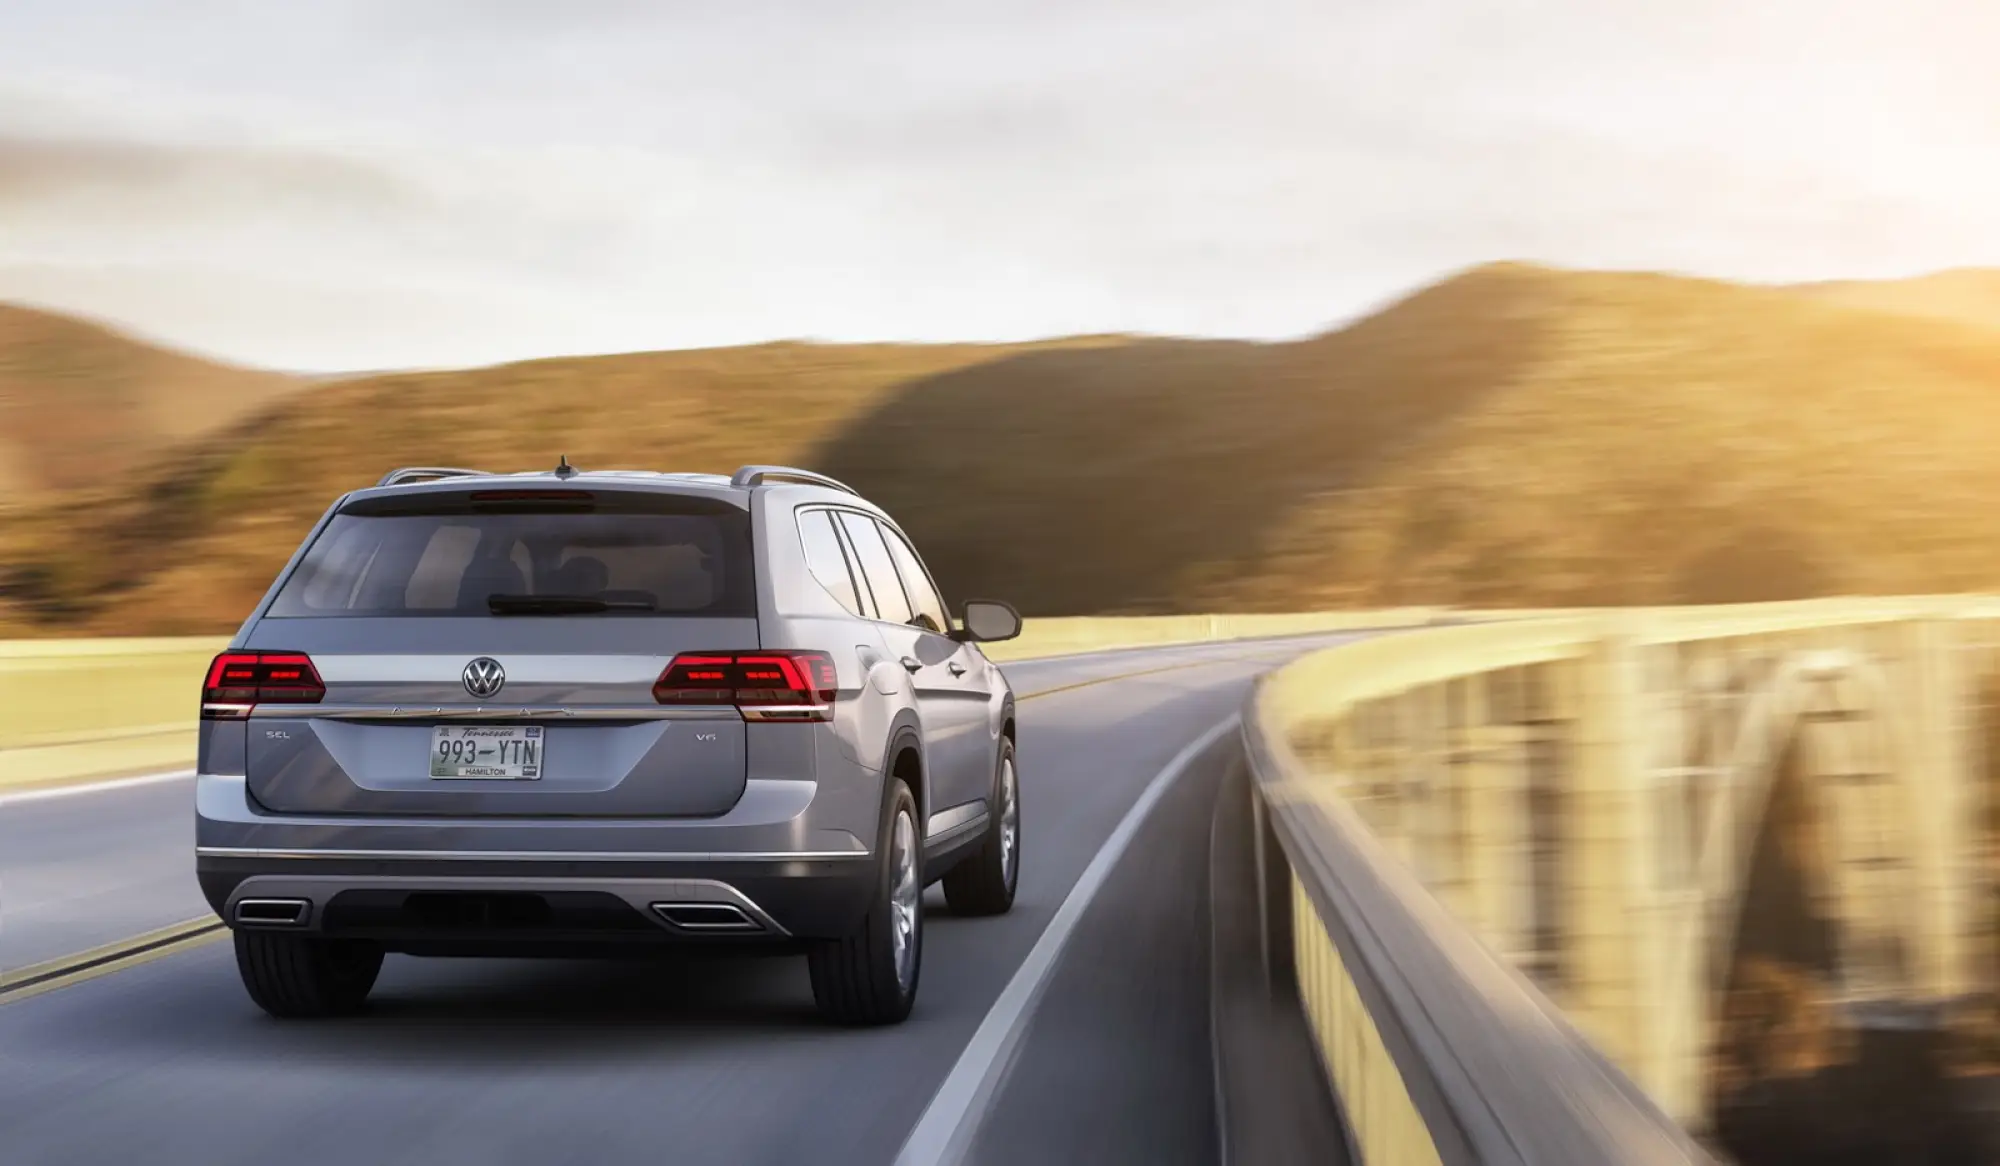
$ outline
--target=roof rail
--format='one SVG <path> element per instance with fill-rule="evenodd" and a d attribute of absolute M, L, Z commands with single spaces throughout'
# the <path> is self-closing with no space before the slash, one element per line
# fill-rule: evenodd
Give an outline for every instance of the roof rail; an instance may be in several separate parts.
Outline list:
<path fill-rule="evenodd" d="M 742 467 L 733 474 L 729 483 L 736 488 L 754 487 L 770 479 L 779 479 L 820 486 L 859 496 L 859 492 L 839 481 L 827 476 L 798 468 L 773 465 L 753 465 Z"/>
<path fill-rule="evenodd" d="M 415 481 L 464 476 L 483 476 L 486 471 L 445 467 L 404 467 L 392 471 L 381 478 L 376 485 L 380 487 L 404 484 Z"/>

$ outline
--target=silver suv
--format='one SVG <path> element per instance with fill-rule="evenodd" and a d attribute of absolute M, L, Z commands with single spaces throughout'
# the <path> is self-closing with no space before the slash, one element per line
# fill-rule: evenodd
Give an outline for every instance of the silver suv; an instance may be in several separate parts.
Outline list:
<path fill-rule="evenodd" d="M 895 1023 L 909 1014 L 919 981 L 925 885 L 939 879 L 954 914 L 1003 914 L 1014 901 L 1020 850 L 1014 694 L 977 645 L 1018 635 L 1021 618 L 1007 603 L 968 600 L 956 625 L 910 541 L 883 511 L 834 479 L 789 467 L 749 466 L 732 475 L 576 470 L 564 459 L 553 472 L 515 474 L 412 467 L 339 499 L 321 519 L 204 680 L 197 787 L 197 873 L 208 902 L 232 929 L 239 971 L 252 1000 L 276 1017 L 324 1016 L 360 1009 L 388 952 L 427 955 L 604 954 L 675 944 L 749 943 L 804 952 L 820 1010 L 844 1024 Z"/>

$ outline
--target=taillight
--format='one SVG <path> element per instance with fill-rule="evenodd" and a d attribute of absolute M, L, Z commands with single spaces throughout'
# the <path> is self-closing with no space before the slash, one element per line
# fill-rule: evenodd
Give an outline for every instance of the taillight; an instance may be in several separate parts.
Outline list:
<path fill-rule="evenodd" d="M 301 653 L 281 652 L 230 651 L 218 655 L 211 664 L 203 687 L 202 712 L 203 719 L 239 719 L 248 716 L 253 705 L 278 703 L 301 704 L 318 703 L 325 697 L 325 687 L 309 657 Z"/>
<path fill-rule="evenodd" d="M 788 651 L 679 653 L 657 679 L 653 692 L 658 703 L 672 705 L 734 705 L 747 720 L 831 721 L 839 683 L 833 658 L 822 651 Z"/>

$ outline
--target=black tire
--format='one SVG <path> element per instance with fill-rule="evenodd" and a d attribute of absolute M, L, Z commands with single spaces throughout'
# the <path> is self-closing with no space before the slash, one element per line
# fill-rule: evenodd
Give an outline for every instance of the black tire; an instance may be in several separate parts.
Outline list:
<path fill-rule="evenodd" d="M 995 812 L 990 816 L 986 837 L 979 850 L 953 867 L 942 880 L 947 905 L 955 915 L 988 916 L 1007 913 L 1013 905 L 1018 879 L 1020 858 L 1019 789 L 1012 742 L 1003 739 L 995 775 Z"/>
<path fill-rule="evenodd" d="M 892 778 L 884 801 L 876 889 L 866 916 L 849 936 L 816 942 L 808 953 L 808 968 L 816 1002 L 823 1016 L 839 1024 L 861 1026 L 896 1024 L 907 1018 L 913 1006 L 921 971 L 923 858 L 914 797 L 902 780 Z M 897 937 L 898 904 L 907 913 L 907 948 L 899 947 Z M 907 965 L 900 956 L 908 950 Z"/>
<path fill-rule="evenodd" d="M 274 1018 L 299 1019 L 346 1015 L 360 1011 L 378 977 L 383 960 L 381 947 L 362 941 L 239 930 L 233 936 L 239 974 L 251 999 Z"/>

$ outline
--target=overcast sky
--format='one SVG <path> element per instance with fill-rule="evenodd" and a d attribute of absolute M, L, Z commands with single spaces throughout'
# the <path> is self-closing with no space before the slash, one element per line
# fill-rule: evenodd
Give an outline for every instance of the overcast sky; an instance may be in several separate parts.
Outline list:
<path fill-rule="evenodd" d="M 0 0 L 0 297 L 88 312 L 209 354 L 308 371 L 470 363 L 561 353 L 693 346 L 775 339 L 1008 339 L 1086 330 L 1283 337 L 1321 329 L 1456 268 L 1501 257 L 1778 280 L 1903 274 L 2000 260 L 2000 6 L 1981 0 L 1034 0 L 898 4 L 845 0 Z"/>

